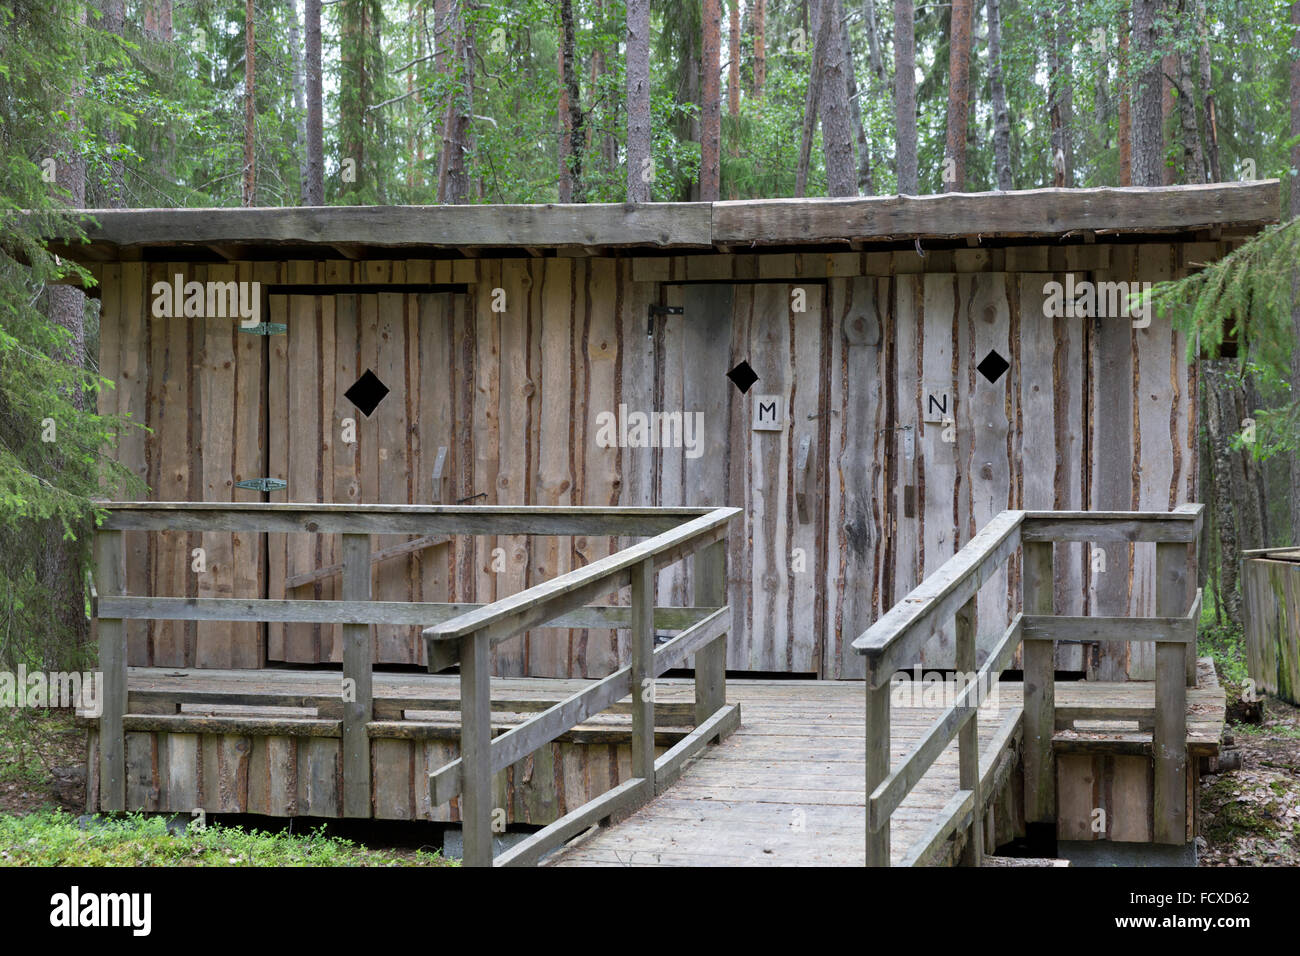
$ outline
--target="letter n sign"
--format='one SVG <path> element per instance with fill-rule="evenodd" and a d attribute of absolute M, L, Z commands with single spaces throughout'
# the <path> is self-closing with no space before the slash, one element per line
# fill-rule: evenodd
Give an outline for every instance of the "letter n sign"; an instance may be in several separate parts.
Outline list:
<path fill-rule="evenodd" d="M 778 395 L 755 395 L 754 400 L 752 426 L 753 430 L 776 431 L 782 430 L 785 423 L 784 418 L 783 397 Z"/>
<path fill-rule="evenodd" d="M 922 422 L 927 423 L 941 423 L 946 420 L 955 418 L 954 400 L 951 385 L 947 383 L 927 382 L 922 393 Z"/>

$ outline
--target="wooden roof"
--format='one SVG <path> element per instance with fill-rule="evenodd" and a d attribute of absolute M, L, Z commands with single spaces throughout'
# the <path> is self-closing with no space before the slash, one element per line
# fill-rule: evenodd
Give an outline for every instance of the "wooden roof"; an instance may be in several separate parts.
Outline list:
<path fill-rule="evenodd" d="M 1179 234 L 1253 232 L 1279 218 L 1279 181 L 1144 188 L 1042 189 L 1024 191 L 835 199 L 821 198 L 752 200 L 705 203 L 478 205 L 86 210 L 89 244 L 50 243 L 55 252 L 85 263 L 140 259 L 392 258 L 396 249 L 406 258 L 493 255 L 651 254 L 686 250 L 733 252 L 763 247 L 778 250 L 820 248 L 837 251 L 926 240 L 974 245 L 992 245 L 1038 240 L 1085 241 Z"/>

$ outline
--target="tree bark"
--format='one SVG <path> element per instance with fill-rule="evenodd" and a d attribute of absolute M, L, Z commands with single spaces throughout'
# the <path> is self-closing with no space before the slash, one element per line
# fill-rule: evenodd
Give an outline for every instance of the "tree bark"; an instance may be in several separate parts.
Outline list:
<path fill-rule="evenodd" d="M 1133 50 L 1137 60 L 1132 105 L 1132 184 L 1138 186 L 1158 186 L 1164 184 L 1162 89 L 1162 61 L 1158 52 L 1156 19 L 1162 0 L 1133 0 Z"/>
<path fill-rule="evenodd" d="M 305 0 L 304 11 L 305 54 L 304 60 L 306 108 L 306 180 L 304 186 L 303 201 L 305 205 L 314 206 L 324 205 L 323 176 L 324 172 L 323 151 L 322 63 L 321 50 L 321 0 Z"/>
<path fill-rule="evenodd" d="M 813 20 L 812 31 L 814 42 L 809 58 L 809 76 L 805 94 L 805 100 L 800 139 L 800 148 L 796 170 L 795 197 L 805 197 L 807 189 L 807 181 L 811 160 L 811 151 L 815 130 L 822 84 L 819 79 L 821 71 L 818 59 L 824 51 L 822 44 L 816 42 L 816 36 L 819 32 L 820 5 L 804 8 L 809 17 Z"/>
<path fill-rule="evenodd" d="M 739 0 L 728 0 L 729 32 L 728 87 L 728 111 L 733 121 L 738 120 L 740 107 L 740 94 L 741 34 Z"/>
<path fill-rule="evenodd" d="M 289 25 L 288 29 L 292 68 L 292 89 L 296 138 L 295 151 L 299 165 L 300 189 L 300 203 L 308 206 L 310 169 L 306 146 L 307 138 L 307 125 L 304 113 L 306 106 L 306 92 L 304 78 L 303 51 L 300 44 L 298 0 L 288 0 Z"/>
<path fill-rule="evenodd" d="M 970 108 L 969 85 L 973 0 L 953 0 L 949 53 L 949 80 L 945 158 L 943 192 L 959 192 L 964 191 L 968 121 Z"/>
<path fill-rule="evenodd" d="M 1219 153 L 1216 108 L 1213 86 L 1205 0 L 1197 0 L 1198 34 L 1198 67 L 1202 105 L 1203 127 L 1206 159 L 1209 169 L 1210 178 L 1213 183 L 1222 181 Z M 1292 94 L 1292 105 L 1294 110 L 1296 98 L 1294 88 Z"/>
<path fill-rule="evenodd" d="M 653 174 L 651 163 L 651 124 L 649 82 L 649 54 L 650 32 L 649 0 L 626 0 L 626 36 L 627 140 L 627 199 L 628 203 L 649 202 L 651 197 L 650 180 Z"/>
<path fill-rule="evenodd" d="M 703 16 L 701 70 L 702 83 L 701 102 L 701 162 L 699 176 L 700 200 L 706 202 L 720 200 L 720 116 L 721 112 L 720 67 L 720 0 L 703 0 Z"/>
<path fill-rule="evenodd" d="M 842 24 L 844 66 L 851 123 L 857 146 L 857 193 L 863 195 L 874 195 L 874 188 L 870 145 L 862 115 L 860 90 L 857 83 L 855 63 L 846 24 Z"/>
<path fill-rule="evenodd" d="M 897 120 L 897 132 L 896 163 L 899 194 L 915 195 L 919 190 L 918 177 L 915 60 L 914 9 L 912 0 L 894 0 L 895 92 L 895 108 Z"/>
<path fill-rule="evenodd" d="M 1072 109 L 1072 89 L 1071 56 L 1068 21 L 1070 14 L 1068 0 L 1059 0 L 1060 5 L 1051 12 L 1052 35 L 1048 43 L 1048 103 L 1050 136 L 1055 186 L 1062 187 L 1072 184 L 1072 146 L 1069 133 Z"/>
<path fill-rule="evenodd" d="M 1300 0 L 1293 0 L 1291 7 L 1292 43 L 1292 56 L 1290 68 L 1290 131 L 1293 142 L 1290 157 L 1292 170 L 1300 169 Z M 1291 392 L 1292 400 L 1300 400 L 1300 268 L 1292 274 L 1293 305 L 1292 309 Z M 1290 539 L 1292 545 L 1300 546 L 1300 448 L 1292 449 L 1290 464 Z M 1300 218 L 1300 176 L 1292 173 L 1289 194 L 1289 213 L 1293 219 Z"/>
<path fill-rule="evenodd" d="M 754 28 L 755 32 L 754 55 L 754 95 L 756 99 L 762 99 L 766 78 L 766 52 L 765 48 L 766 36 L 766 0 L 757 0 L 754 13 Z"/>
<path fill-rule="evenodd" d="M 814 59 L 820 61 L 821 71 L 820 109 L 824 160 L 827 174 L 828 194 L 833 197 L 858 196 L 857 170 L 854 163 L 853 140 L 848 97 L 848 83 L 845 71 L 847 59 L 844 45 L 841 0 L 821 0 L 822 8 L 819 25 L 818 47 L 825 43 L 825 51 Z"/>
<path fill-rule="evenodd" d="M 571 0 L 561 0 L 560 6 L 562 39 L 561 54 L 561 113 L 563 120 L 561 163 L 561 202 L 582 201 L 584 192 L 582 182 L 583 120 L 581 105 L 574 22 Z"/>
<path fill-rule="evenodd" d="M 469 182 L 466 167 L 466 155 L 468 151 L 469 115 L 472 109 L 473 87 L 473 71 L 472 49 L 460 7 L 457 3 L 448 10 L 446 32 L 450 49 L 449 69 L 460 75 L 462 83 L 461 97 L 451 97 L 444 114 L 443 143 L 439 174 L 439 203 L 464 204 L 469 200 Z"/>
<path fill-rule="evenodd" d="M 1181 53 L 1176 57 L 1179 68 L 1179 80 L 1178 101 L 1183 154 L 1184 179 L 1186 184 L 1198 184 L 1206 182 L 1205 170 L 1197 112 L 1197 98 L 1192 75 L 1190 54 Z"/>
<path fill-rule="evenodd" d="M 248 207 L 256 205 L 255 133 L 256 129 L 255 102 L 255 83 L 254 4 L 253 0 L 246 0 L 245 39 L 245 121 L 244 158 L 242 192 L 242 205 Z"/>
<path fill-rule="evenodd" d="M 1010 125 L 1001 58 L 1001 25 L 999 0 L 987 0 L 987 14 L 989 26 L 988 43 L 990 90 L 993 106 L 994 130 L 993 141 L 996 185 L 998 190 L 1007 191 L 1015 188 L 1011 170 L 1010 147 Z"/>
<path fill-rule="evenodd" d="M 1132 137 L 1133 127 L 1131 81 L 1128 73 L 1131 64 L 1130 49 L 1129 10 L 1123 12 L 1119 41 L 1119 67 L 1118 71 L 1120 91 L 1117 122 L 1118 134 L 1119 172 L 1119 186 L 1132 186 Z"/>

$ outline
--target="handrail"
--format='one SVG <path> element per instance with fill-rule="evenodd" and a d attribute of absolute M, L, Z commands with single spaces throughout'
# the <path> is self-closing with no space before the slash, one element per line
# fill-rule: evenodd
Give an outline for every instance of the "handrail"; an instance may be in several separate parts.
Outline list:
<path fill-rule="evenodd" d="M 432 803 L 440 804 L 460 795 L 465 865 L 513 865 L 534 862 L 580 829 L 644 802 L 665 786 L 689 757 L 738 724 L 739 709 L 725 705 L 725 639 L 731 628 L 731 608 L 726 605 L 725 538 L 728 525 L 741 509 L 721 507 L 561 576 L 424 629 L 430 666 L 456 659 L 461 664 L 461 755 L 428 775 Z M 631 663 L 493 740 L 490 727 L 489 648 L 530 628 L 539 627 L 603 594 L 631 584 Z M 493 860 L 491 800 L 492 776 L 631 693 L 632 701 L 632 779 L 558 819 Z M 659 760 L 654 759 L 653 690 L 655 678 L 690 655 L 695 654 L 696 730 Z M 655 571 L 695 554 L 695 603 L 717 603 L 719 609 L 688 627 L 662 647 L 654 649 L 653 599 Z"/>
<path fill-rule="evenodd" d="M 978 704 L 972 695 L 998 679 L 1023 644 L 1026 817 L 1031 824 L 1055 820 L 1055 798 L 1052 742 L 1055 720 L 1053 661 L 1056 640 L 1154 641 L 1157 645 L 1156 724 L 1154 733 L 1156 836 L 1160 842 L 1182 842 L 1185 826 L 1185 685 L 1195 680 L 1195 640 L 1201 600 L 1199 590 L 1186 611 L 1188 550 L 1198 538 L 1205 505 L 1193 504 L 1167 512 L 1060 512 L 1004 511 L 855 640 L 852 647 L 866 658 L 866 857 L 868 865 L 890 865 L 889 818 L 954 738 L 959 740 L 959 790 L 926 833 L 903 858 L 907 866 L 922 862 L 958 829 L 971 827 L 963 860 L 977 866 L 983 854 L 978 746 Z M 1056 616 L 1053 612 L 1052 545 L 1060 541 L 1157 543 L 1157 618 Z M 938 624 L 956 618 L 956 668 L 975 677 L 958 698 L 941 713 L 895 768 L 890 767 L 890 682 L 892 675 L 915 660 Z M 977 672 L 975 615 L 978 590 L 1020 548 L 1024 560 L 1022 608 Z"/>
<path fill-rule="evenodd" d="M 423 625 L 431 670 L 460 661 L 461 757 L 429 775 L 436 804 L 460 793 L 467 865 L 492 865 L 490 777 L 632 693 L 633 778 L 527 838 L 495 862 L 502 864 L 533 862 L 580 826 L 598 821 L 648 798 L 672 780 L 690 756 L 739 725 L 739 706 L 726 706 L 724 674 L 731 610 L 726 601 L 726 530 L 740 509 L 379 505 L 243 502 L 97 502 L 105 514 L 95 536 L 96 572 L 89 585 L 98 633 L 105 706 L 100 722 L 101 802 L 104 810 L 125 810 L 125 749 L 123 718 L 128 708 L 124 620 L 272 621 L 330 623 L 343 625 L 343 675 L 354 693 L 344 701 L 342 725 L 344 816 L 370 815 L 370 731 L 374 716 L 369 624 Z M 342 536 L 342 600 L 161 597 L 126 595 L 124 532 L 169 530 L 334 533 Z M 372 533 L 565 534 L 653 535 L 591 564 L 490 604 L 371 601 Z M 543 623 L 553 627 L 606 627 L 632 630 L 632 663 L 492 740 L 488 650 L 492 644 Z M 654 754 L 654 678 L 694 656 L 696 729 L 656 760 Z M 694 553 L 695 607 L 655 607 L 654 572 Z M 630 583 L 631 605 L 588 605 L 588 601 Z M 655 628 L 680 632 L 661 647 L 654 648 Z"/>

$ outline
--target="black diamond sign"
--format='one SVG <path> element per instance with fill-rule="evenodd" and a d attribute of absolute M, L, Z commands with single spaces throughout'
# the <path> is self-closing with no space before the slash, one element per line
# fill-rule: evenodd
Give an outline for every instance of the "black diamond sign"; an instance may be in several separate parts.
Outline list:
<path fill-rule="evenodd" d="M 994 383 L 1009 369 L 1009 364 L 996 350 L 991 350 L 978 364 L 977 369 L 990 383 Z"/>
<path fill-rule="evenodd" d="M 368 368 L 365 373 L 344 393 L 346 398 L 368 418 L 391 390 Z"/>
<path fill-rule="evenodd" d="M 743 361 L 726 374 L 727 376 L 739 390 L 744 395 L 759 378 L 747 361 Z"/>

